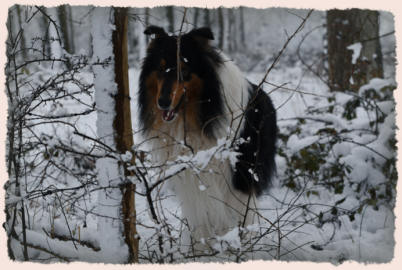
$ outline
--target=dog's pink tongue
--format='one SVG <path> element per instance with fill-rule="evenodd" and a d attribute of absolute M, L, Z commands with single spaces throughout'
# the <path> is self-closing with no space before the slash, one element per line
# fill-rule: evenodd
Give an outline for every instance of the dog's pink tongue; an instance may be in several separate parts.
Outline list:
<path fill-rule="evenodd" d="M 167 121 L 167 122 L 171 121 L 174 117 L 174 111 L 172 110 L 164 110 L 162 116 L 163 120 Z"/>

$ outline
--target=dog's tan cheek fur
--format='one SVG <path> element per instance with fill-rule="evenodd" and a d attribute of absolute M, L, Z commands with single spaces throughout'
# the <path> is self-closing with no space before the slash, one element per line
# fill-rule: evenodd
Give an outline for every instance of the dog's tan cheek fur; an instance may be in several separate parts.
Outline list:
<path fill-rule="evenodd" d="M 200 102 L 199 100 L 201 95 L 202 87 L 202 82 L 200 78 L 194 74 L 191 75 L 191 80 L 183 82 L 178 88 L 175 97 L 171 96 L 175 107 L 179 102 L 181 97 L 184 93 L 184 89 L 186 89 L 185 104 L 182 104 L 179 111 L 179 120 L 182 120 L 184 112 L 186 116 L 185 122 L 189 129 L 195 131 L 201 128 L 198 117 L 198 113 L 200 106 Z M 175 82 L 174 86 L 177 84 Z"/>

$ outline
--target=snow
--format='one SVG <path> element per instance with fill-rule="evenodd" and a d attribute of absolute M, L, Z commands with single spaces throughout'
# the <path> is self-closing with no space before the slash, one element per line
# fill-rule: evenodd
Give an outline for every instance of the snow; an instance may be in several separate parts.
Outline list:
<path fill-rule="evenodd" d="M 352 58 L 352 64 L 356 64 L 357 59 L 359 58 L 361 53 L 362 46 L 363 45 L 359 42 L 352 44 L 348 46 L 347 47 L 348 50 L 352 50 L 353 51 Z"/>
<path fill-rule="evenodd" d="M 395 79 L 386 79 L 378 78 L 374 78 L 370 80 L 369 83 L 363 86 L 359 89 L 359 95 L 362 96 L 364 92 L 365 92 L 368 90 L 373 89 L 378 93 L 380 93 L 380 91 L 382 88 L 391 84 L 393 84 L 394 80 Z"/>
<path fill-rule="evenodd" d="M 214 159 L 221 160 L 219 161 L 229 160 L 232 165 L 235 165 L 237 161 L 237 157 L 239 153 L 230 149 L 230 141 L 225 138 L 219 138 L 217 144 L 217 145 L 209 149 L 203 150 L 198 151 L 195 155 L 188 155 L 180 156 L 176 159 L 179 164 L 173 166 L 167 170 L 167 176 L 175 173 L 186 167 L 190 167 L 194 170 L 199 172 L 205 169 L 206 166 Z M 182 165 L 184 164 L 190 164 L 188 165 Z"/>
<path fill-rule="evenodd" d="M 96 91 L 95 100 L 98 112 L 97 125 L 98 135 L 107 145 L 112 146 L 114 145 L 113 129 L 114 109 L 114 99 L 110 97 L 116 94 L 117 90 L 117 86 L 114 81 L 113 65 L 106 66 L 102 65 L 94 65 L 93 69 L 95 76 L 94 82 Z M 107 8 L 100 8 L 95 10 L 93 17 L 93 23 L 92 23 L 94 39 L 99 40 L 100 41 L 94 42 L 94 49 L 93 62 L 97 61 L 102 62 L 110 58 L 113 53 L 112 45 L 110 39 L 112 31 L 111 23 L 105 20 L 110 17 L 110 10 Z"/>
<path fill-rule="evenodd" d="M 295 134 L 291 136 L 288 141 L 288 145 L 292 150 L 294 153 L 299 151 L 303 148 L 310 145 L 318 140 L 320 138 L 317 136 L 313 136 L 300 139 L 297 135 L 296 136 Z"/>
<path fill-rule="evenodd" d="M 336 143 L 333 148 L 334 154 L 337 157 L 345 156 L 349 155 L 351 151 L 351 147 L 350 143 L 344 142 L 340 142 L 342 143 Z"/>
<path fill-rule="evenodd" d="M 8 196 L 6 198 L 6 205 L 11 205 L 15 204 L 23 199 L 21 196 L 16 196 L 12 194 L 8 194 Z"/>
<path fill-rule="evenodd" d="M 127 153 L 122 154 L 121 157 L 122 161 L 126 162 L 130 162 L 132 160 L 133 154 L 131 152 L 127 151 L 125 152 Z"/>
<path fill-rule="evenodd" d="M 229 247 L 236 248 L 241 248 L 241 241 L 239 235 L 239 228 L 235 227 L 237 228 L 235 228 L 224 235 L 216 238 L 218 241 L 225 242 Z M 219 245 L 216 245 L 213 247 L 219 250 L 225 250 L 228 248 L 226 247 L 219 247 Z M 220 244 L 223 245 L 223 243 Z"/>

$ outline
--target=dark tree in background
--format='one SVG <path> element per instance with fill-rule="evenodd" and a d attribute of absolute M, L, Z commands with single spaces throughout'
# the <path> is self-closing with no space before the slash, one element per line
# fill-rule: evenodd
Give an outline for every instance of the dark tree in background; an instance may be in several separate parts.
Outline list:
<path fill-rule="evenodd" d="M 59 19 L 60 29 L 62 33 L 62 36 L 64 48 L 69 54 L 74 53 L 74 36 L 73 31 L 71 10 L 71 6 L 67 5 L 62 5 L 57 8 L 58 17 Z"/>
<path fill-rule="evenodd" d="M 198 22 L 198 20 L 200 8 L 194 8 L 194 12 L 193 23 L 193 27 L 196 28 L 197 28 Z"/>
<path fill-rule="evenodd" d="M 335 10 L 327 11 L 328 54 L 329 72 L 329 82 L 332 90 L 352 90 L 356 91 L 364 84 L 374 77 L 383 77 L 382 55 L 379 37 L 379 15 L 378 11 L 353 9 L 347 10 Z M 353 50 L 347 47 L 360 42 L 361 46 L 360 54 L 354 64 L 352 61 Z"/>
<path fill-rule="evenodd" d="M 245 29 L 244 12 L 244 7 L 240 7 L 239 9 L 240 13 L 240 42 L 242 46 L 246 46 L 245 39 Z"/>
<path fill-rule="evenodd" d="M 22 57 L 25 59 L 27 59 L 27 53 L 25 49 L 27 47 L 26 44 L 25 35 L 23 34 L 21 34 L 21 40 L 20 44 L 22 53 Z M 17 10 L 18 20 L 18 24 L 21 28 L 22 24 L 22 13 L 20 5 L 16 6 Z"/>
<path fill-rule="evenodd" d="M 145 9 L 145 25 L 149 25 L 150 9 L 151 8 L 147 7 Z M 146 44 L 148 44 L 149 40 L 149 36 L 147 35 L 145 36 Z M 131 28 L 130 29 L 131 31 Z"/>
<path fill-rule="evenodd" d="M 206 8 L 204 10 L 204 21 L 203 19 L 204 23 L 203 21 L 204 25 L 202 26 L 209 26 L 207 27 L 211 26 L 210 10 Z"/>
<path fill-rule="evenodd" d="M 235 10 L 233 9 L 229 9 L 227 10 L 228 14 L 228 29 L 229 37 L 231 37 L 232 38 L 228 38 L 228 48 L 229 52 L 233 52 L 237 50 L 237 37 L 236 24 L 235 13 L 234 15 Z"/>
<path fill-rule="evenodd" d="M 172 33 L 173 31 L 174 33 L 174 13 L 173 6 L 170 6 L 166 7 L 166 16 L 168 20 L 168 31 Z"/>
<path fill-rule="evenodd" d="M 43 16 L 41 16 L 40 23 L 40 27 L 43 31 L 44 37 L 43 35 L 44 40 L 49 41 L 49 21 L 47 17 Z M 51 53 L 50 45 L 49 42 L 42 42 L 42 53 L 45 55 L 50 55 Z M 44 13 L 47 13 L 46 7 L 41 7 Z"/>
<path fill-rule="evenodd" d="M 217 11 L 218 11 L 218 15 L 219 33 L 219 40 L 218 47 L 221 49 L 223 49 L 224 43 L 224 30 L 225 28 L 224 23 L 223 8 L 221 7 L 219 7 Z"/>

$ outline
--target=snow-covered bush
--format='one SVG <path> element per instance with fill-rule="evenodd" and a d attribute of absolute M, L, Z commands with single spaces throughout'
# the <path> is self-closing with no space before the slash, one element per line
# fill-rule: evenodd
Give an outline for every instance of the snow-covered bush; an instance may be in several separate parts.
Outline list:
<path fill-rule="evenodd" d="M 346 215 L 353 221 L 356 214 L 361 214 L 364 207 L 371 207 L 375 210 L 381 206 L 385 206 L 392 210 L 395 203 L 397 174 L 396 169 L 395 106 L 393 98 L 394 82 L 387 80 L 374 78 L 368 84 L 361 87 L 358 93 L 350 93 L 332 92 L 326 102 L 322 102 L 320 107 L 308 108 L 305 115 L 291 119 L 281 124 L 279 155 L 285 162 L 287 168 L 280 177 L 285 186 L 296 192 L 302 191 L 305 196 L 321 198 L 329 197 L 336 198 L 330 209 L 325 213 L 320 211 L 318 214 L 317 225 L 321 226 L 325 223 L 337 221 L 339 216 Z"/>
<path fill-rule="evenodd" d="M 58 35 L 56 22 L 51 20 L 52 10 L 47 10 L 43 7 L 23 7 L 15 6 L 10 8 L 8 29 L 6 75 L 6 90 L 8 97 L 7 167 L 10 179 L 5 183 L 6 199 L 5 211 L 7 218 L 4 226 L 8 234 L 8 247 L 10 258 L 20 260 L 35 260 L 47 262 L 58 261 L 70 261 L 75 257 L 78 250 L 87 252 L 99 250 L 98 245 L 91 235 L 92 228 L 88 230 L 92 220 L 88 216 L 93 210 L 93 191 L 97 184 L 95 161 L 99 154 L 96 134 L 91 127 L 96 111 L 94 101 L 93 77 L 88 56 L 84 54 L 71 55 L 64 51 Z M 46 29 L 47 33 L 39 30 L 41 21 L 50 15 Z M 14 21 L 20 9 L 24 11 L 20 28 Z M 93 65 L 103 65 L 106 63 L 97 61 Z M 21 37 L 24 32 L 28 33 L 23 41 Z"/>

